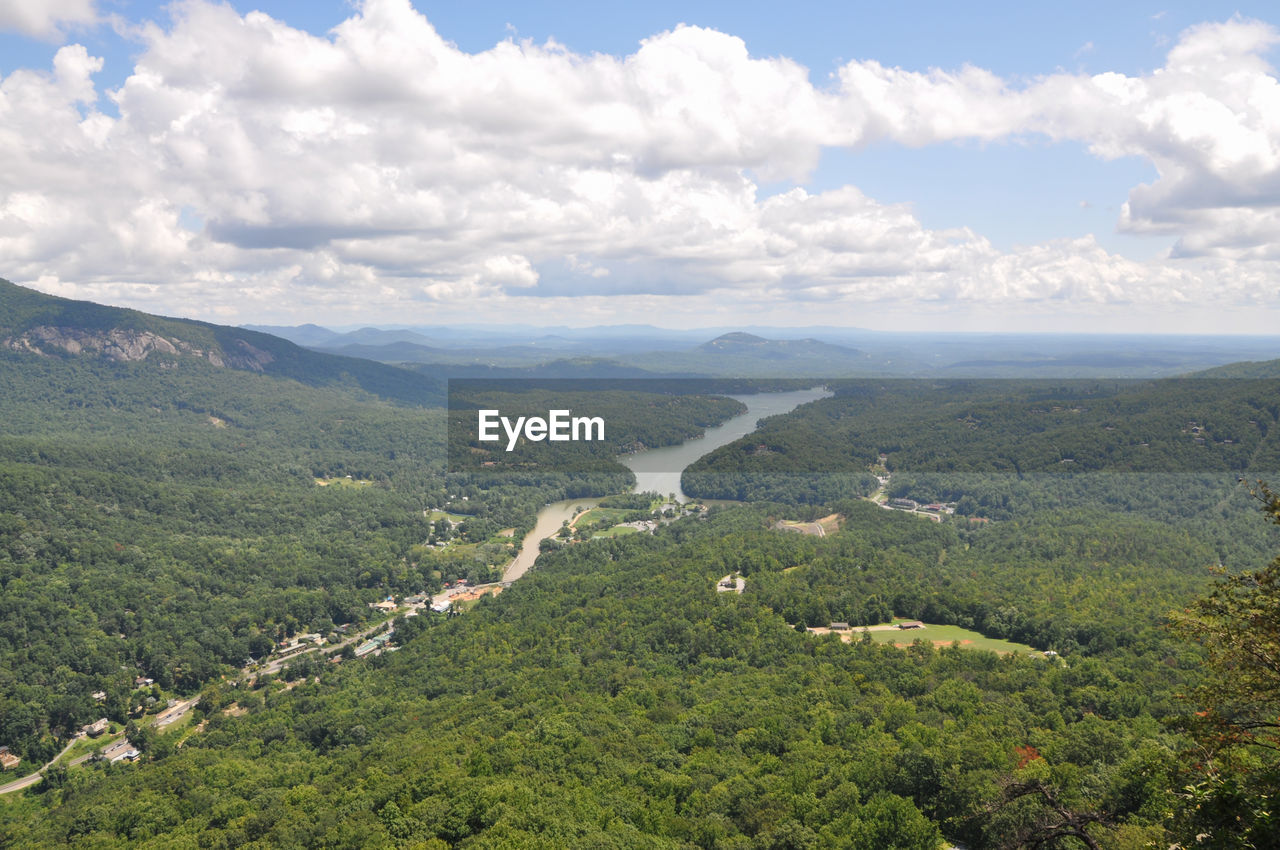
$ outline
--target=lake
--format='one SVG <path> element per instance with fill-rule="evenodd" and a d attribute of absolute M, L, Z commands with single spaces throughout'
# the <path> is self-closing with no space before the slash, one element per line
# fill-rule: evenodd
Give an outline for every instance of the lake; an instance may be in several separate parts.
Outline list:
<path fill-rule="evenodd" d="M 656 492 L 665 495 L 674 493 L 679 502 L 688 501 L 680 486 L 680 478 L 684 469 L 699 458 L 754 431 L 761 419 L 789 412 L 799 406 L 833 394 L 822 386 L 804 390 L 729 396 L 747 405 L 748 410 L 705 432 L 703 436 L 691 439 L 679 445 L 651 449 L 619 456 L 619 462 L 631 469 L 637 478 L 633 492 Z M 510 582 L 521 577 L 532 567 L 540 552 L 539 543 L 556 533 L 564 521 L 572 518 L 578 510 L 595 506 L 597 499 L 570 499 L 546 505 L 538 512 L 534 529 L 523 538 L 518 554 L 504 572 L 503 581 Z"/>
<path fill-rule="evenodd" d="M 704 436 L 692 439 L 678 445 L 650 449 L 620 456 L 618 461 L 629 468 L 636 476 L 635 492 L 655 492 L 665 495 L 674 493 L 678 502 L 689 501 L 681 488 L 681 476 L 685 468 L 701 457 L 754 431 L 761 419 L 790 412 L 800 405 L 831 396 L 831 391 L 817 387 L 798 391 L 729 396 L 747 405 L 747 411 L 705 432 Z"/>

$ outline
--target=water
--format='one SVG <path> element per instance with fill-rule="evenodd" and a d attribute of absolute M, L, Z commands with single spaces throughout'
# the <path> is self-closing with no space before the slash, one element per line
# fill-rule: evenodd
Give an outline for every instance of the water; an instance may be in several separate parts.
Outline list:
<path fill-rule="evenodd" d="M 701 457 L 754 431 L 760 419 L 789 412 L 799 406 L 833 394 L 824 388 L 813 388 L 805 390 L 730 396 L 747 405 L 747 411 L 705 432 L 703 436 L 689 440 L 679 445 L 652 449 L 620 456 L 618 460 L 636 475 L 635 492 L 656 492 L 665 496 L 674 493 L 679 502 L 689 501 L 680 486 L 680 477 L 685 468 Z M 510 582 L 522 577 L 532 566 L 540 553 L 539 545 L 542 540 L 552 536 L 580 510 L 595 506 L 598 499 L 572 499 L 548 504 L 538 512 L 534 529 L 523 538 L 518 555 L 504 572 L 503 581 Z"/>
<path fill-rule="evenodd" d="M 542 540 L 554 536 L 559 530 L 565 520 L 571 520 L 580 510 L 596 506 L 598 499 L 573 499 L 548 504 L 538 511 L 534 529 L 523 538 L 519 552 L 516 557 L 506 569 L 503 576 L 503 582 L 513 581 L 524 575 L 533 565 L 540 553 L 539 545 Z"/>
<path fill-rule="evenodd" d="M 747 411 L 705 432 L 704 437 L 692 439 L 678 445 L 652 449 L 621 456 L 617 459 L 636 475 L 635 492 L 654 492 L 665 495 L 674 493 L 678 502 L 689 501 L 679 485 L 683 470 L 701 457 L 754 431 L 760 419 L 789 412 L 799 406 L 823 398 L 833 395 L 823 387 L 796 391 L 730 396 L 748 406 Z"/>

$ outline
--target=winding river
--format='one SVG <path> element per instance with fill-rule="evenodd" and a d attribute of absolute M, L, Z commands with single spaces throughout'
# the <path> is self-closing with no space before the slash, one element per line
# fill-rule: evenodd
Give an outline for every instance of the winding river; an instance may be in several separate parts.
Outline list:
<path fill-rule="evenodd" d="M 618 461 L 633 471 L 636 478 L 635 492 L 654 492 L 674 495 L 679 502 L 689 501 L 680 486 L 681 474 L 685 468 L 704 455 L 752 432 L 761 419 L 789 412 L 799 406 L 833 394 L 824 388 L 817 387 L 805 390 L 730 396 L 748 406 L 746 411 L 707 431 L 701 436 L 677 445 L 647 450 L 620 456 Z M 532 567 L 540 552 L 539 545 L 542 540 L 552 536 L 579 511 L 597 504 L 597 499 L 571 499 L 548 504 L 538 512 L 534 529 L 524 537 L 518 554 L 504 572 L 503 581 L 510 582 L 520 578 Z"/>

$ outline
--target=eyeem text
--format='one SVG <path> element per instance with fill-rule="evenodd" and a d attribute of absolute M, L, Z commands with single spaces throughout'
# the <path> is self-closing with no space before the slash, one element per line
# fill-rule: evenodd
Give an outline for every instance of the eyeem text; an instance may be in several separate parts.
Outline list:
<path fill-rule="evenodd" d="M 506 452 L 512 451 L 522 434 L 528 440 L 536 442 L 544 440 L 555 441 L 588 441 L 604 439 L 604 421 L 602 417 L 572 417 L 569 409 L 549 410 L 547 418 L 537 417 L 517 417 L 514 422 L 495 409 L 480 409 L 478 413 L 478 440 L 483 441 L 500 441 L 499 425 L 507 438 Z"/>

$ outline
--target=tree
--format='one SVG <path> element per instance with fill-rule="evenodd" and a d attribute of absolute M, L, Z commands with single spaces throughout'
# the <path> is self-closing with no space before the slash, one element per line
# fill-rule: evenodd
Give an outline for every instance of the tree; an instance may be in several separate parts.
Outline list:
<path fill-rule="evenodd" d="M 1001 836 L 1000 846 L 1010 848 L 1063 848 L 1083 845 L 1091 850 L 1101 850 L 1098 841 L 1090 832 L 1090 827 L 1107 826 L 1112 821 L 1106 813 L 1082 809 L 1080 801 L 1068 802 L 1062 789 L 1044 775 L 1030 775 L 1019 779 L 1009 778 L 1002 783 L 1002 794 L 998 801 L 988 808 L 992 814 L 1006 814 L 1016 801 L 1035 801 L 1030 805 L 1021 807 L 1016 816 L 1003 823 L 998 820 Z M 1047 769 L 1038 772 L 1047 775 Z"/>
<path fill-rule="evenodd" d="M 1201 706 L 1187 724 L 1197 744 L 1193 780 L 1185 787 L 1185 804 L 1179 831 L 1200 847 L 1280 847 L 1280 814 L 1275 807 L 1280 798 L 1280 561 L 1279 557 L 1262 570 L 1223 576 L 1213 590 L 1175 619 L 1175 629 L 1200 643 L 1207 650 L 1209 663 L 1205 682 L 1191 696 Z M 1260 483 L 1258 497 L 1270 522 L 1280 525 L 1280 495 Z"/>

